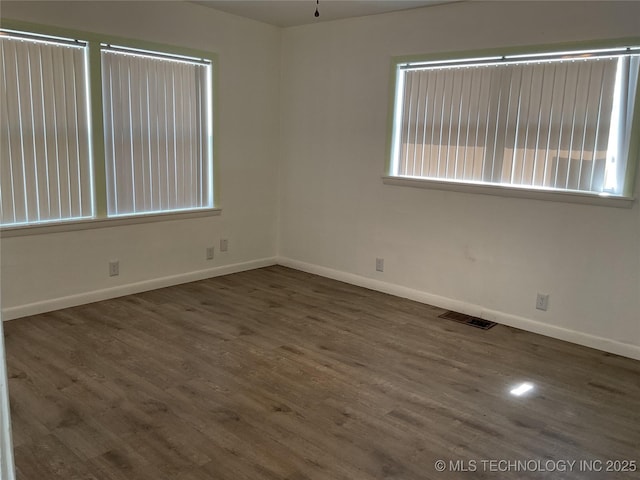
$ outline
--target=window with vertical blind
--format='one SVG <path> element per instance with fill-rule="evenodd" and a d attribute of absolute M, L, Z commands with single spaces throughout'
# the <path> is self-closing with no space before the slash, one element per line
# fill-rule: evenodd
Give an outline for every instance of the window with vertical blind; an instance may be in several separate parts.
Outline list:
<path fill-rule="evenodd" d="M 86 43 L 81 41 L 21 34 L 17 32 L 4 32 L 0 39 L 0 216 L 2 225 L 16 225 L 93 217 L 93 209 Z"/>
<path fill-rule="evenodd" d="M 0 41 L 0 228 L 19 231 L 24 227 L 61 223 L 90 225 L 90 221 L 129 217 L 128 222 L 167 218 L 157 215 L 166 213 L 215 214 L 220 211 L 214 208 L 213 165 L 213 54 L 187 49 L 144 44 L 144 49 L 127 45 L 114 46 L 110 38 L 88 33 L 84 39 L 7 29 L 4 20 Z"/>
<path fill-rule="evenodd" d="M 456 183 L 500 185 L 510 187 L 616 196 L 630 196 L 630 186 L 636 152 L 630 150 L 640 59 L 640 48 L 628 48 L 506 56 L 427 62 L 410 62 L 397 64 L 391 155 L 391 175 Z"/>
<path fill-rule="evenodd" d="M 101 55 L 108 212 L 110 216 L 171 211 L 212 207 L 213 201 L 212 190 L 211 97 L 211 61 L 103 45 Z"/>

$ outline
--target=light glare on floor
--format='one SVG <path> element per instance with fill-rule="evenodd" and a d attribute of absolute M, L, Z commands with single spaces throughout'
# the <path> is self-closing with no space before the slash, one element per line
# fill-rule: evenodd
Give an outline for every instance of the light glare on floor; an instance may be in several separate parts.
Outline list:
<path fill-rule="evenodd" d="M 511 394 L 515 396 L 521 396 L 530 391 L 534 389 L 534 385 L 528 382 L 526 382 L 517 386 L 511 390 L 510 391 Z"/>

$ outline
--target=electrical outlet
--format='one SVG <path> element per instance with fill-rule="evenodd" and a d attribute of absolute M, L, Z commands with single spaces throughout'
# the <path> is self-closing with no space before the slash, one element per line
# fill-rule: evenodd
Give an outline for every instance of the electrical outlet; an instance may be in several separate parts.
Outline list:
<path fill-rule="evenodd" d="M 214 257 L 214 247 L 211 246 L 206 248 L 206 259 L 208 260 L 212 260 Z"/>
<path fill-rule="evenodd" d="M 382 258 L 376 258 L 376 271 L 381 272 L 385 271 L 384 270 L 384 259 Z"/>
<path fill-rule="evenodd" d="M 536 309 L 544 311 L 547 311 L 548 309 L 549 298 L 549 294 L 543 294 L 539 293 L 537 294 L 536 305 Z"/>
<path fill-rule="evenodd" d="M 220 242 L 220 251 L 222 252 L 226 252 L 228 249 L 228 240 L 226 239 L 221 239 Z"/>
<path fill-rule="evenodd" d="M 109 276 L 118 276 L 119 274 L 119 260 L 109 261 Z"/>

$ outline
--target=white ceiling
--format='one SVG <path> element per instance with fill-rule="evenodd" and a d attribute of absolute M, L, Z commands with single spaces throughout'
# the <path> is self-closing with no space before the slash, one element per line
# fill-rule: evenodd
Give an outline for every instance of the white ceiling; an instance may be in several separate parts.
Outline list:
<path fill-rule="evenodd" d="M 320 15 L 317 19 L 314 15 L 316 7 L 316 0 L 193 0 L 194 3 L 251 19 L 282 27 L 287 27 L 313 23 L 317 22 L 385 13 L 446 3 L 461 0 L 319 0 L 319 11 Z"/>

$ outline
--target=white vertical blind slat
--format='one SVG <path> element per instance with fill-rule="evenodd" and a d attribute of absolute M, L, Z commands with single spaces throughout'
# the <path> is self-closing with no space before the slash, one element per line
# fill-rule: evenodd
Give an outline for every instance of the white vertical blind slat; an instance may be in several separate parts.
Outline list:
<path fill-rule="evenodd" d="M 426 156 L 428 164 L 428 175 L 430 176 L 437 175 L 438 162 L 437 153 L 437 139 L 439 135 L 437 127 L 439 124 L 438 120 L 439 114 L 438 108 L 440 104 L 437 94 L 439 87 L 439 77 L 437 71 L 430 83 L 430 88 L 429 92 L 430 102 L 429 114 L 427 118 L 429 119 L 427 126 L 428 137 L 430 140 L 426 146 Z"/>
<path fill-rule="evenodd" d="M 188 137 L 186 143 L 186 147 L 187 151 L 185 155 L 188 160 L 189 170 L 189 176 L 188 185 L 191 186 L 195 185 L 196 179 L 194 166 L 194 132 L 193 101 L 194 89 L 186 88 L 184 90 L 186 97 L 187 112 L 186 113 L 188 120 Z M 184 68 L 183 71 L 185 87 L 189 85 L 196 85 L 190 74 L 192 70 Z M 195 203 L 198 197 L 198 193 L 197 189 L 191 188 L 186 190 L 191 193 L 188 201 L 191 203 Z"/>
<path fill-rule="evenodd" d="M 165 139 L 165 160 L 164 169 L 165 191 L 166 204 L 168 209 L 175 208 L 174 174 L 175 166 L 173 160 L 175 156 L 174 148 L 175 142 L 173 124 L 173 100 L 172 102 L 173 90 L 168 65 L 162 63 L 162 71 L 165 113 L 164 120 L 164 130 L 163 134 Z"/>
<path fill-rule="evenodd" d="M 493 127 L 494 133 L 493 143 L 491 144 L 492 150 L 492 155 L 490 165 L 490 177 L 487 179 L 491 181 L 495 178 L 495 172 L 496 156 L 498 145 L 499 132 L 500 118 L 501 109 L 503 108 L 503 90 L 499 88 L 499 93 L 497 103 L 495 110 L 496 119 Z M 500 69 L 495 73 L 502 78 L 502 72 L 504 72 Z M 486 128 L 490 128 L 489 123 Z"/>
<path fill-rule="evenodd" d="M 143 105 L 143 99 L 147 98 L 147 82 L 143 71 L 138 66 L 135 70 L 136 78 L 137 83 L 140 87 L 138 92 L 136 92 L 134 105 L 136 116 L 140 125 L 136 137 L 140 150 L 139 175 L 141 182 L 143 188 L 139 189 L 140 198 L 139 203 L 146 212 L 150 209 L 150 205 L 149 198 L 150 194 L 149 190 L 148 157 L 148 142 L 145 137 L 144 131 L 149 132 L 148 121 L 145 109 Z"/>
<path fill-rule="evenodd" d="M 560 102 L 560 114 L 559 112 L 560 124 L 558 130 L 557 128 L 558 136 L 557 147 L 555 155 L 555 166 L 553 169 L 553 173 L 554 179 L 551 186 L 556 187 L 558 184 L 558 178 L 561 154 L 562 141 L 564 132 L 566 98 L 568 78 L 570 72 L 565 69 L 564 72 L 564 77 L 562 95 Z"/>
<path fill-rule="evenodd" d="M 39 69 L 38 82 L 40 101 L 43 137 L 42 141 L 45 176 L 44 175 L 45 193 L 44 197 L 46 202 L 42 207 L 46 209 L 45 215 L 48 219 L 51 215 L 53 207 L 52 203 L 51 180 L 51 173 L 49 168 L 50 164 L 49 155 L 49 146 L 47 140 L 46 140 L 49 135 L 47 128 L 47 113 L 50 109 L 45 104 L 46 93 L 43 71 L 44 66 Z M 42 51 L 38 50 L 38 65 L 44 65 L 44 58 L 42 54 Z"/>
<path fill-rule="evenodd" d="M 69 111 L 68 88 L 68 82 L 71 81 L 71 77 L 67 60 L 64 50 L 59 50 L 60 60 L 63 67 L 60 71 L 62 79 L 60 87 L 62 93 L 60 117 L 61 121 L 61 129 L 59 139 L 57 140 L 61 142 L 61 146 L 64 153 L 62 160 L 61 170 L 63 171 L 63 181 L 65 197 L 63 198 L 64 216 L 73 217 L 73 207 L 72 194 L 73 185 L 71 181 L 72 160 L 71 141 L 69 137 L 72 133 L 69 123 L 70 112 Z"/>
<path fill-rule="evenodd" d="M 589 185 L 588 189 L 593 191 L 593 185 L 595 176 L 597 155 L 598 149 L 598 144 L 600 128 L 601 116 L 602 109 L 603 103 L 604 85 L 605 85 L 602 79 L 604 79 L 605 71 L 603 67 L 602 73 L 598 103 L 597 119 L 593 141 L 592 157 L 593 163 L 589 180 Z"/>
<path fill-rule="evenodd" d="M 29 207 L 32 202 L 29 197 L 29 190 L 33 192 L 33 188 L 27 189 L 27 185 L 32 185 L 30 170 L 32 160 L 27 152 L 29 145 L 28 139 L 27 126 L 30 122 L 28 115 L 28 111 L 23 112 L 23 105 L 28 105 L 28 101 L 24 100 L 25 92 L 28 92 L 29 85 L 22 86 L 19 77 L 28 70 L 25 64 L 28 60 L 27 53 L 27 48 L 21 48 L 23 55 L 19 55 L 17 51 L 15 53 L 15 67 L 14 74 L 17 98 L 17 106 L 18 114 L 17 118 L 20 135 L 20 148 L 19 153 L 21 157 L 22 189 L 22 195 L 23 199 L 21 220 L 26 222 L 28 218 L 33 218 L 34 222 L 38 220 L 37 215 L 29 216 Z"/>
<path fill-rule="evenodd" d="M 0 94 L 5 101 L 1 102 L 2 112 L 0 118 L 2 135 L 0 138 L 0 155 L 7 160 L 0 164 L 0 173 L 4 181 L 0 181 L 0 185 L 2 188 L 2 197 L 0 197 L 2 204 L 2 211 L 0 215 L 0 220 L 4 223 L 12 224 L 16 222 L 16 189 L 14 177 L 14 160 L 12 140 L 11 126 L 8 120 L 9 116 L 9 105 L 7 70 L 4 66 L 10 62 L 6 51 L 4 42 L 0 42 L 0 61 L 3 66 L 1 80 L 2 80 Z"/>
<path fill-rule="evenodd" d="M 28 110 L 30 115 L 30 129 L 29 136 L 31 140 L 33 165 L 31 170 L 33 177 L 32 181 L 35 199 L 33 206 L 38 222 L 44 215 L 44 211 L 41 218 L 41 203 L 42 177 L 40 174 L 40 164 L 39 160 L 42 155 L 40 133 L 42 130 L 41 118 L 42 114 L 39 100 L 38 99 L 42 94 L 38 91 L 39 83 L 35 80 L 39 77 L 38 68 L 38 49 L 33 45 L 29 45 L 27 49 L 27 68 L 29 103 L 31 108 Z M 25 112 L 29 106 L 25 104 Z"/>
<path fill-rule="evenodd" d="M 102 58 L 102 84 L 103 106 L 103 119 L 105 138 L 105 159 L 113 158 L 115 149 L 115 142 L 112 115 L 113 110 L 112 105 L 112 91 L 113 87 L 112 72 L 111 66 Z M 107 185 L 113 186 L 116 182 L 114 169 L 106 168 L 105 171 Z M 116 199 L 114 196 L 107 196 L 107 207 L 108 211 L 112 211 L 117 210 Z"/>
<path fill-rule="evenodd" d="M 171 86 L 171 107 L 173 116 L 171 124 L 171 128 L 173 133 L 173 173 L 174 208 L 178 206 L 180 203 L 178 186 L 180 182 L 180 172 L 183 161 L 183 159 L 179 159 L 178 152 L 179 151 L 178 126 L 177 116 L 178 104 L 176 90 L 177 86 L 175 80 L 175 68 L 170 72 Z"/>
<path fill-rule="evenodd" d="M 206 108 L 205 104 L 206 98 L 206 79 L 199 75 L 196 75 L 196 112 L 195 121 L 197 126 L 197 130 L 196 134 L 197 138 L 197 148 L 195 161 L 198 163 L 199 176 L 196 185 L 199 191 L 199 203 L 204 204 L 207 199 L 207 185 L 208 164 L 200 160 L 206 155 L 207 150 L 206 146 L 207 142 L 206 137 Z"/>
<path fill-rule="evenodd" d="M 583 130 L 581 134 L 580 149 L 577 179 L 577 185 L 576 189 L 579 189 L 582 175 L 585 157 L 585 146 L 588 132 L 587 131 L 589 123 L 589 113 L 591 102 L 588 102 L 585 108 L 584 116 L 582 121 L 583 125 Z M 593 68 L 594 64 L 590 62 L 589 67 L 588 83 L 586 90 L 588 99 L 592 98 L 591 86 L 593 73 Z M 591 158 L 593 164 L 593 157 L 592 159 Z"/>
<path fill-rule="evenodd" d="M 128 176 L 128 181 L 131 185 L 130 189 L 131 195 L 131 201 L 135 209 L 140 208 L 141 192 L 141 182 L 138 186 L 139 167 L 142 162 L 136 162 L 132 160 L 141 157 L 140 144 L 137 140 L 136 130 L 139 120 L 137 117 L 135 108 L 136 100 L 136 92 L 135 65 L 130 60 L 126 66 L 126 76 L 125 80 L 126 90 L 126 96 L 125 100 L 126 110 L 126 123 L 128 127 L 128 133 L 124 138 L 124 146 L 126 149 L 129 160 Z"/>
<path fill-rule="evenodd" d="M 146 176 L 145 180 L 147 187 L 147 194 L 148 198 L 145 204 L 145 209 L 152 211 L 154 210 L 154 188 L 153 161 L 153 143 L 152 138 L 153 130 L 153 126 L 151 118 L 151 108 L 149 104 L 151 84 L 149 77 L 149 73 L 146 69 L 144 72 L 144 94 L 141 98 L 141 115 L 143 118 L 143 127 L 140 133 L 141 137 L 141 141 L 146 142 L 146 159 L 145 166 Z M 149 132 L 145 140 L 144 136 L 144 131 Z"/>
<path fill-rule="evenodd" d="M 486 117 L 484 123 L 484 142 L 482 145 L 482 161 L 481 174 L 473 179 L 479 179 L 484 178 L 485 173 L 488 167 L 487 164 L 487 157 L 489 146 L 489 124 L 491 116 L 491 103 L 489 100 L 489 92 L 491 92 L 492 86 L 493 72 L 488 72 L 487 93 L 484 98 L 486 98 Z M 480 118 L 480 113 L 477 117 Z M 477 145 L 481 145 L 478 142 Z"/>
<path fill-rule="evenodd" d="M 528 185 L 534 185 L 537 181 L 538 158 L 538 146 L 540 143 L 540 136 L 542 128 L 543 109 L 543 105 L 544 95 L 543 95 L 545 83 L 540 80 L 540 89 L 538 93 L 539 99 L 537 110 L 538 114 L 536 124 L 536 136 L 535 140 L 534 147 L 532 162 L 532 173 L 531 180 Z M 545 72 L 547 67 L 545 66 Z M 523 183 L 525 182 L 523 179 Z"/>
<path fill-rule="evenodd" d="M 455 148 L 453 158 L 452 160 L 453 164 L 453 178 L 458 178 L 458 159 L 460 151 L 460 137 L 461 131 L 464 126 L 462 121 L 463 111 L 463 107 L 465 99 L 464 95 L 466 74 L 468 72 L 464 72 L 460 79 L 460 91 L 458 95 L 459 100 L 457 108 L 456 135 Z"/>
<path fill-rule="evenodd" d="M 416 165 L 418 150 L 421 146 L 421 144 L 418 144 L 418 133 L 420 113 L 420 108 L 423 103 L 421 96 L 422 84 L 422 77 L 418 77 L 418 82 L 416 88 L 416 102 L 415 115 L 413 137 L 413 141 L 414 149 L 413 147 L 412 157 L 410 161 L 412 174 L 415 174 L 416 170 Z"/>
<path fill-rule="evenodd" d="M 68 50 L 70 54 L 73 67 L 73 82 L 71 88 L 73 95 L 73 119 L 74 137 L 75 143 L 74 148 L 76 157 L 80 158 L 87 153 L 83 151 L 80 139 L 83 134 L 83 130 L 81 120 L 85 120 L 84 125 L 86 125 L 87 119 L 82 118 L 86 109 L 82 107 L 84 103 L 82 98 L 83 92 L 77 87 L 85 70 L 84 71 L 83 59 L 73 54 L 74 50 Z M 82 173 L 82 167 L 81 162 L 75 162 L 73 171 L 77 189 L 74 189 L 76 200 L 76 211 L 79 217 L 83 209 L 83 185 L 90 186 L 84 180 Z M 74 51 L 78 53 L 82 53 L 78 50 Z"/>

